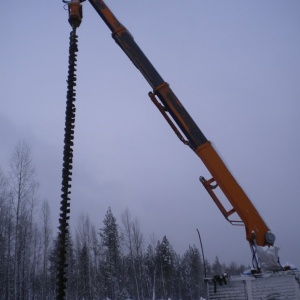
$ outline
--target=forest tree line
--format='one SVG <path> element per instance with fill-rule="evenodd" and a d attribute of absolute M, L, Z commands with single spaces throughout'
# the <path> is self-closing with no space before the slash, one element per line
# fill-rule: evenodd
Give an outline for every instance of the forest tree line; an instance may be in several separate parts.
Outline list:
<path fill-rule="evenodd" d="M 96 228 L 91 222 L 88 216 L 83 213 L 68 239 L 67 299 L 72 300 L 121 299 L 198 299 L 205 296 L 204 271 L 208 277 L 226 272 L 231 275 L 240 274 L 246 267 L 233 262 L 229 265 L 221 263 L 217 256 L 214 262 L 203 261 L 201 253 L 195 245 L 187 246 L 187 250 L 182 254 L 176 253 L 165 235 L 160 241 L 152 235 L 149 245 L 145 242 L 138 219 L 132 217 L 128 209 L 123 212 L 118 223 L 109 207 L 104 218 L 102 227 Z M 30 147 L 24 142 L 19 142 L 15 148 L 9 161 L 9 166 L 7 174 L 0 168 L 0 299 L 6 300 L 47 299 L 55 299 L 57 259 L 57 232 L 53 232 L 51 221 L 49 203 L 45 200 L 41 202 L 38 198 L 38 184 L 32 160 Z"/>

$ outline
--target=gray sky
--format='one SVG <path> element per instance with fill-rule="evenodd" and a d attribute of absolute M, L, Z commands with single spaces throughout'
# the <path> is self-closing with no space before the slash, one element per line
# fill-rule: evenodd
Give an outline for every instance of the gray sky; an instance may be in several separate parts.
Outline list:
<path fill-rule="evenodd" d="M 177 0 L 132 1 L 106 1 L 113 12 L 130 31 L 144 52 L 178 97 L 207 137 L 213 144 L 261 214 L 276 235 L 282 263 L 289 262 L 300 266 L 300 241 L 299 237 L 300 219 L 300 193 L 299 174 L 300 168 L 299 103 L 300 89 L 300 1 L 213 1 L 191 0 L 184 2 Z M 83 21 L 78 31 L 79 38 L 74 165 L 71 212 L 71 224 L 75 224 L 81 212 L 87 213 L 97 228 L 102 227 L 104 215 L 109 205 L 119 221 L 121 213 L 128 207 L 133 217 L 138 217 L 146 242 L 153 232 L 159 240 L 165 234 L 177 252 L 183 252 L 191 244 L 199 245 L 196 228 L 201 232 L 207 258 L 212 261 L 217 254 L 221 261 L 251 264 L 251 257 L 243 227 L 234 227 L 227 223 L 198 180 L 199 175 L 209 176 L 203 164 L 193 152 L 179 141 L 147 96 L 150 88 L 142 76 L 114 42 L 108 29 L 87 0 L 83 5 Z M 0 50 L 1 71 L 0 76 L 1 95 L 0 128 L 1 144 L 0 165 L 5 168 L 12 151 L 19 140 L 24 140 L 31 146 L 40 186 L 40 197 L 48 199 L 51 205 L 53 224 L 57 227 L 59 211 L 68 54 L 69 32 L 68 16 L 61 1 L 32 0 L 16 2 L 6 1 L 2 3 L 0 26 L 1 45 Z"/>

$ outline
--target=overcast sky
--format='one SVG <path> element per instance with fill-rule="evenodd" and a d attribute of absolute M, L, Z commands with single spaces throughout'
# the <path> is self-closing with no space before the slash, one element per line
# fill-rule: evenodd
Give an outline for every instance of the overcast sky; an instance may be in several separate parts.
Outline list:
<path fill-rule="evenodd" d="M 148 1 L 134 0 L 126 1 L 106 0 L 112 11 L 129 30 L 141 48 L 184 105 L 206 136 L 211 141 L 276 236 L 282 263 L 289 262 L 300 266 L 300 186 L 299 182 L 300 160 L 299 114 L 300 110 L 300 2 L 296 0 L 249 1 L 155 0 Z M 110 32 L 87 0 L 83 5 L 83 21 L 78 31 L 79 41 L 73 183 L 71 201 L 71 223 L 74 227 L 81 212 L 87 213 L 97 228 L 102 227 L 104 215 L 110 205 L 120 224 L 120 215 L 127 207 L 133 216 L 138 218 L 146 241 L 152 233 L 160 240 L 165 234 L 176 251 L 181 253 L 193 244 L 199 245 L 196 227 L 200 230 L 207 258 L 212 262 L 217 255 L 221 261 L 251 264 L 251 256 L 243 228 L 231 226 L 223 217 L 198 180 L 200 175 L 209 176 L 203 164 L 193 152 L 179 141 L 147 96 L 150 88 L 142 76 L 112 39 Z M 25 140 L 31 148 L 40 186 L 40 198 L 49 200 L 52 212 L 53 227 L 58 225 L 61 179 L 69 37 L 68 14 L 61 1 L 32 0 L 15 2 L 3 1 L 1 10 L 0 27 L 1 45 L 0 49 L 1 81 L 0 135 L 1 139 L 0 164 L 5 170 L 11 154 L 18 141 Z"/>

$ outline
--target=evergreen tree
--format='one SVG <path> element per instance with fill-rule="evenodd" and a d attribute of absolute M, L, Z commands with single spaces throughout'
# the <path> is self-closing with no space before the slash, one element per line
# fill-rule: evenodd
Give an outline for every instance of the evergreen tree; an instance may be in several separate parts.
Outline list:
<path fill-rule="evenodd" d="M 57 236 L 53 241 L 49 253 L 49 293 L 48 295 L 50 299 L 54 299 L 55 298 L 55 294 L 56 278 L 57 272 L 58 252 L 58 241 Z"/>
<path fill-rule="evenodd" d="M 206 258 L 205 261 L 205 266 L 206 276 L 207 278 L 213 276 L 213 274 L 212 267 L 210 263 Z"/>
<path fill-rule="evenodd" d="M 67 241 L 67 262 L 68 266 L 66 271 L 67 273 L 67 283 L 66 296 L 68 300 L 77 299 L 78 290 L 77 283 L 76 271 L 77 265 L 77 261 L 74 255 L 73 243 L 71 235 L 69 233 Z M 54 299 L 55 297 L 56 280 L 57 274 L 58 252 L 58 235 L 54 240 L 52 244 L 51 250 L 49 252 L 49 291 L 49 299 Z"/>
<path fill-rule="evenodd" d="M 86 244 L 85 243 L 79 253 L 78 262 L 78 273 L 79 277 L 78 284 L 78 291 L 79 299 L 92 299 L 90 281 L 90 266 L 88 249 Z"/>
<path fill-rule="evenodd" d="M 181 268 L 182 272 L 182 280 L 183 278 L 182 287 L 182 293 L 184 299 L 198 299 L 204 295 L 204 286 L 203 265 L 198 248 L 190 246 L 188 250 L 183 255 Z"/>
<path fill-rule="evenodd" d="M 158 274 L 157 279 L 158 277 L 159 286 L 157 286 L 158 296 L 165 299 L 173 298 L 175 292 L 174 289 L 174 276 L 175 272 L 174 263 L 174 252 L 166 236 L 163 236 L 162 242 L 158 242 L 157 246 L 156 255 L 156 261 Z"/>
<path fill-rule="evenodd" d="M 78 276 L 76 276 L 76 270 L 78 270 L 78 258 L 75 257 L 74 250 L 74 244 L 72 236 L 70 232 L 69 231 L 67 242 L 67 265 L 68 263 L 67 272 L 67 280 L 68 278 L 67 285 L 67 300 L 71 300 L 75 299 L 78 294 Z"/>
<path fill-rule="evenodd" d="M 101 269 L 102 273 L 101 275 L 103 282 L 105 295 L 104 296 L 110 299 L 115 299 L 119 297 L 122 292 L 123 294 L 121 283 L 121 262 L 120 243 L 120 239 L 118 231 L 118 227 L 116 222 L 116 218 L 114 217 L 110 207 L 109 207 L 106 213 L 104 221 L 104 227 L 100 229 L 101 244 L 103 248 L 104 254 L 104 260 Z"/>
<path fill-rule="evenodd" d="M 216 256 L 215 260 L 212 266 L 212 270 L 213 276 L 218 275 L 222 275 L 224 272 L 224 265 L 223 267 L 219 260 L 218 256 Z"/>
<path fill-rule="evenodd" d="M 236 262 L 232 262 L 228 265 L 230 266 L 226 266 L 225 271 L 229 276 L 239 275 L 243 273 L 246 270 L 252 268 L 249 266 L 247 267 L 244 265 L 243 264 L 239 266 Z"/>
<path fill-rule="evenodd" d="M 156 270 L 157 266 L 156 261 L 156 257 L 155 248 L 151 244 L 147 246 L 146 254 L 144 260 L 144 265 L 145 269 L 147 293 L 148 297 L 146 297 L 154 300 L 156 297 L 155 298 L 156 284 L 156 280 L 157 282 L 156 275 L 157 271 Z"/>
<path fill-rule="evenodd" d="M 180 299 L 182 299 L 182 294 L 181 275 L 181 256 L 173 251 L 174 256 L 173 263 L 173 298 Z"/>
<path fill-rule="evenodd" d="M 13 234 L 15 230 L 14 227 L 13 208 L 11 203 L 9 200 L 10 198 L 7 179 L 1 168 L 0 169 L 0 228 L 0 291 L 0 299 L 9 299 L 10 295 L 12 295 L 13 289 L 13 250 Z"/>

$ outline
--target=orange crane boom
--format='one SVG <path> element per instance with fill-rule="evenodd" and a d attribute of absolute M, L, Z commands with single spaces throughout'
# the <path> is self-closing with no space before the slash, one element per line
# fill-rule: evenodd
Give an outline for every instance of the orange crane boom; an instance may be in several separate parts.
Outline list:
<path fill-rule="evenodd" d="M 201 177 L 200 180 L 226 219 L 235 225 L 236 221 L 230 220 L 229 217 L 236 212 L 245 226 L 246 232 L 246 238 L 252 246 L 255 242 L 258 246 L 273 245 L 275 240 L 275 235 L 271 233 L 268 227 L 246 194 L 237 182 L 209 141 L 206 138 L 167 83 L 163 79 L 134 40 L 133 36 L 129 32 L 119 21 L 107 6 L 103 0 L 89 0 L 96 11 L 112 32 L 112 37 L 142 74 L 150 85 L 153 91 L 148 94 L 180 139 L 191 148 L 202 161 L 212 176 L 208 181 Z M 213 190 L 218 185 L 232 206 L 228 212 L 216 195 Z"/>

